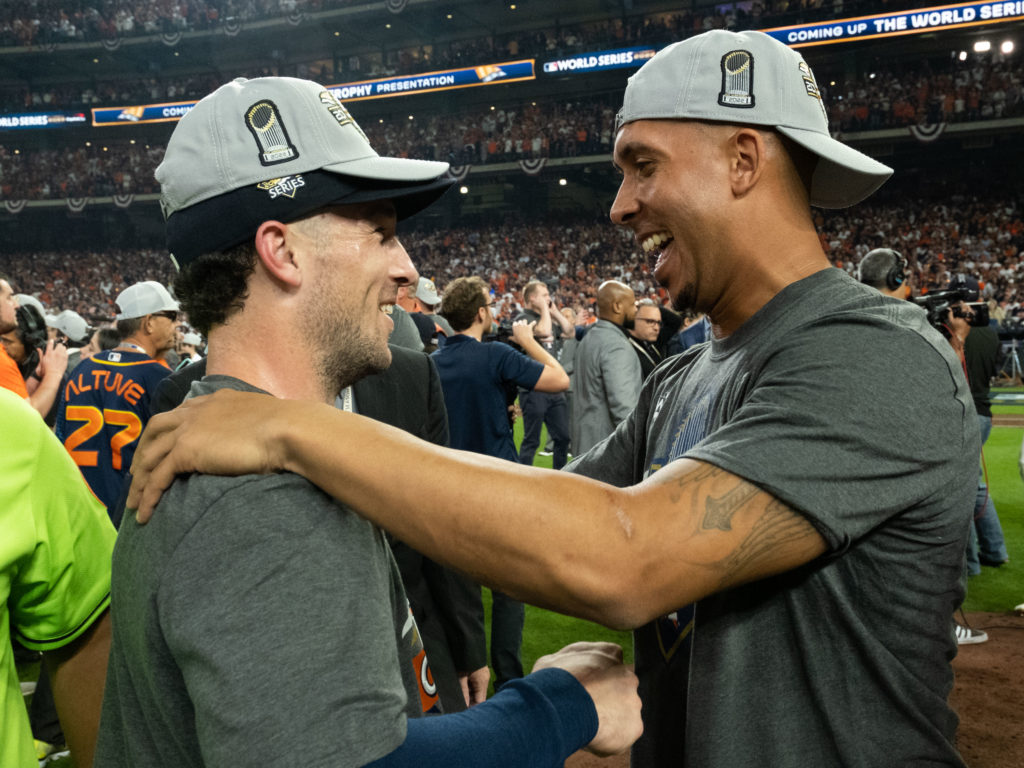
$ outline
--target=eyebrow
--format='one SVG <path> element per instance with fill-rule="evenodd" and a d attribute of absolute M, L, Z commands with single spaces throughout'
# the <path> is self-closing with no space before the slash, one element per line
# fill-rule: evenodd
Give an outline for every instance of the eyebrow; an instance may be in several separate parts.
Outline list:
<path fill-rule="evenodd" d="M 628 162 L 638 154 L 645 153 L 649 153 L 659 158 L 664 154 L 645 143 L 638 141 L 629 141 L 623 145 L 621 151 L 617 146 L 613 154 L 613 158 L 612 163 L 615 168 L 621 171 L 621 167 L 614 157 L 619 156 L 623 161 Z"/>

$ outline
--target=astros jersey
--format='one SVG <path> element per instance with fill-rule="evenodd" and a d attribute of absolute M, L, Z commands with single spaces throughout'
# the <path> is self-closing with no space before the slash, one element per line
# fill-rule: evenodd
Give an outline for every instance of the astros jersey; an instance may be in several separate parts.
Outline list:
<path fill-rule="evenodd" d="M 110 511 L 120 495 L 123 480 L 127 476 L 139 437 L 151 414 L 150 399 L 159 382 L 171 372 L 167 367 L 142 352 L 109 350 L 102 352 L 83 362 L 75 368 L 63 391 L 63 399 L 55 429 L 57 435 L 71 455 L 92 490 Z"/>

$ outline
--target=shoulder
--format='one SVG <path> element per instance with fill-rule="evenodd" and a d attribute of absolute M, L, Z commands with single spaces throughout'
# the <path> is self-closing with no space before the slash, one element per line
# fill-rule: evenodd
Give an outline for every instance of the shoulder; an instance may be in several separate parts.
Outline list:
<path fill-rule="evenodd" d="M 425 372 L 430 366 L 429 356 L 421 351 L 417 351 L 395 345 L 389 344 L 392 360 L 388 368 L 383 373 L 391 371 L 395 373 L 407 372 Z"/>

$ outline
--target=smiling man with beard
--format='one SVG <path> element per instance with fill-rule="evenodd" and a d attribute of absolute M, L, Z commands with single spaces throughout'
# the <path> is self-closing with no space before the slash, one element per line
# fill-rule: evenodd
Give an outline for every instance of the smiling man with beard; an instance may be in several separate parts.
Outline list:
<path fill-rule="evenodd" d="M 181 478 L 166 496 L 158 522 L 144 528 L 126 521 L 114 552 L 111 598 L 114 632 L 96 764 L 111 768 L 134 766 L 365 766 L 560 766 L 571 753 L 587 745 L 600 754 L 622 751 L 640 734 L 640 718 L 635 676 L 622 665 L 621 648 L 607 643 L 571 646 L 537 663 L 540 671 L 510 683 L 492 700 L 440 718 L 441 705 L 421 638 L 384 532 L 293 473 L 269 476 Z M 398 286 L 416 283 L 417 273 L 396 234 L 397 222 L 432 203 L 452 185 L 445 163 L 378 157 L 350 115 L 329 91 L 310 81 L 285 78 L 237 79 L 204 99 L 177 125 L 158 170 L 170 251 L 182 271 L 174 284 L 191 322 L 209 339 L 206 375 L 192 385 L 191 396 L 227 391 L 254 393 L 262 407 L 282 398 L 311 403 L 352 409 L 351 384 L 390 365 L 388 308 L 395 303 Z"/>
<path fill-rule="evenodd" d="M 744 767 L 963 765 L 954 743 L 957 719 L 948 704 L 955 651 L 953 612 L 963 597 L 962 570 L 980 439 L 971 398 L 959 361 L 919 308 L 887 299 L 831 266 L 815 230 L 811 207 L 850 207 L 877 190 L 892 170 L 831 138 L 815 78 L 799 54 L 762 33 L 712 31 L 662 49 L 629 79 L 618 121 L 613 159 L 623 175 L 611 218 L 634 232 L 677 308 L 708 313 L 713 338 L 663 364 L 645 383 L 636 408 L 607 439 L 559 473 L 444 452 L 345 413 L 285 402 L 258 421 L 207 429 L 203 420 L 253 406 L 244 395 L 214 396 L 151 427 L 132 494 L 146 509 L 179 471 L 297 471 L 412 545 L 521 599 L 613 625 L 634 627 L 645 730 L 633 753 L 635 766 Z M 395 513 L 425 497 L 432 500 L 427 514 L 410 517 Z M 397 458 L 406 470 L 396 484 L 386 466 Z"/>

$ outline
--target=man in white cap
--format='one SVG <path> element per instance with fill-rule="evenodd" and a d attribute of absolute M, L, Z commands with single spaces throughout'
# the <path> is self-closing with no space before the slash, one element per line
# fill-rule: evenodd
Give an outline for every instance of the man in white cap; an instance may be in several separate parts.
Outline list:
<path fill-rule="evenodd" d="M 668 362 L 645 384 L 635 411 L 604 441 L 570 465 L 573 475 L 453 455 L 377 429 L 357 416 L 290 402 L 223 428 L 224 415 L 258 408 L 251 397 L 233 393 L 208 399 L 154 421 L 137 464 L 143 518 L 157 493 L 181 470 L 272 471 L 282 466 L 300 473 L 427 555 L 468 571 L 521 599 L 619 626 L 635 627 L 636 670 L 641 682 L 645 730 L 633 753 L 635 766 L 749 767 L 963 765 L 954 743 L 957 719 L 948 704 L 955 644 L 952 615 L 963 594 L 962 569 L 980 438 L 969 391 L 956 355 L 912 303 L 891 301 L 831 266 L 815 230 L 811 208 L 852 206 L 882 185 L 891 170 L 831 138 L 817 85 L 801 55 L 762 33 L 712 31 L 666 47 L 628 81 L 613 154 L 623 179 L 610 215 L 633 232 L 677 308 L 705 312 L 711 321 L 711 341 Z M 402 483 L 394 482 L 393 465 L 402 466 Z"/>
<path fill-rule="evenodd" d="M 115 298 L 120 311 L 116 318 L 122 341 L 115 349 L 99 352 L 75 367 L 64 387 L 63 400 L 54 430 L 79 467 L 93 492 L 113 514 L 129 470 L 137 441 L 151 414 L 150 399 L 158 384 L 171 370 L 156 358 L 174 345 L 178 304 L 163 285 L 154 281 L 143 281 L 126 288 Z"/>
<path fill-rule="evenodd" d="M 621 751 L 639 735 L 640 719 L 635 679 L 608 643 L 567 649 L 541 665 L 551 666 L 510 685 L 492 699 L 451 717 L 421 717 L 439 710 L 438 694 L 398 570 L 382 531 L 293 474 L 229 479 L 199 474 L 172 487 L 153 526 L 123 525 L 114 556 L 112 595 L 114 637 L 96 763 L 105 766 L 261 765 L 288 766 L 311 761 L 333 765 L 556 766 L 587 743 L 598 752 Z M 379 157 L 337 97 L 318 84 L 289 77 L 232 81 L 198 103 L 177 125 L 158 169 L 170 251 L 181 270 L 174 287 L 191 322 L 208 339 L 207 376 L 192 385 L 192 396 L 231 389 L 255 393 L 260 404 L 292 399 L 348 410 L 358 409 L 350 384 L 391 364 L 388 314 L 399 286 L 416 282 L 416 272 L 396 234 L 397 223 L 438 199 L 453 183 L 446 163 Z"/>
<path fill-rule="evenodd" d="M 181 354 L 182 360 L 178 367 L 180 368 L 186 365 L 204 359 L 199 351 L 202 344 L 202 336 L 194 331 L 190 331 L 183 334 L 181 345 Z"/>

